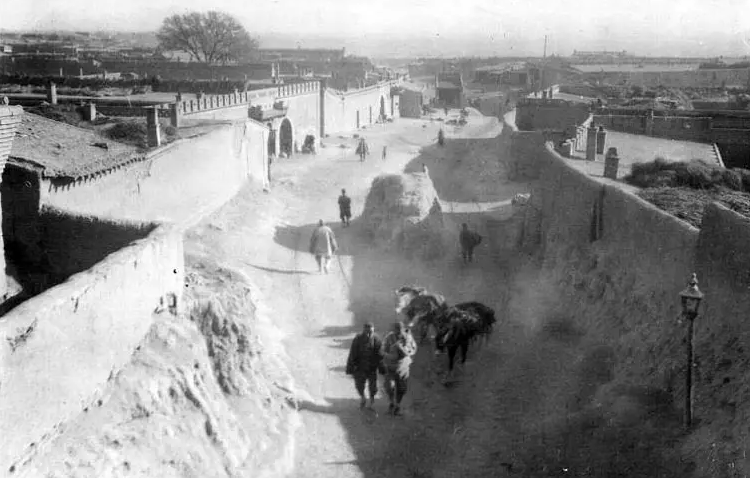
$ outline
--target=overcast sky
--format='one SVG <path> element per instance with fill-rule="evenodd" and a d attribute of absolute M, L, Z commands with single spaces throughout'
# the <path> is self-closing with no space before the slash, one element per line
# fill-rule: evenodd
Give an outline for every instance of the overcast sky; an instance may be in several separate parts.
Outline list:
<path fill-rule="evenodd" d="M 23 0 L 14 2 L 14 9 L 2 9 L 0 29 L 53 29 L 146 31 L 157 29 L 165 15 L 196 10 L 219 9 L 234 15 L 267 46 L 277 35 L 268 35 L 274 32 L 302 42 L 302 46 L 313 46 L 314 37 L 326 36 L 328 43 L 344 38 L 350 50 L 373 54 L 372 50 L 409 50 L 413 53 L 452 54 L 542 54 L 544 34 L 549 35 L 548 53 L 568 55 L 575 49 L 627 50 L 639 54 L 662 55 L 750 55 L 750 0 L 364 0 L 269 0 L 256 2 L 231 0 Z"/>

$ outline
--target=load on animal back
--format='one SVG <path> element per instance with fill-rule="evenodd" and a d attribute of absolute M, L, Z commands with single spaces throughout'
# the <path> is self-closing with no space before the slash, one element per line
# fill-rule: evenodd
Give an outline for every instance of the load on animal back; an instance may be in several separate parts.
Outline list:
<path fill-rule="evenodd" d="M 435 338 L 435 344 L 437 351 L 448 350 L 448 376 L 452 374 L 456 352 L 461 351 L 461 364 L 466 361 L 469 345 L 477 343 L 479 338 L 487 342 L 493 332 L 496 319 L 494 310 L 490 307 L 477 301 L 463 302 L 453 306 L 449 305 L 443 296 L 418 286 L 403 286 L 395 291 L 396 301 L 396 313 L 404 315 L 410 327 L 414 328 L 416 336 L 421 343 L 426 339 L 428 327 L 432 327 L 436 331 Z"/>

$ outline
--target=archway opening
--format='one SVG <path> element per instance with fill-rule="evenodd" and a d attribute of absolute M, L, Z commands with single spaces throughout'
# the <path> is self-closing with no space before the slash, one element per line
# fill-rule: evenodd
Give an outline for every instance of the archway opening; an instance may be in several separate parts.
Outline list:
<path fill-rule="evenodd" d="M 284 154 L 287 157 L 291 156 L 293 152 L 293 142 L 294 144 L 293 132 L 291 123 L 289 119 L 285 118 L 281 123 L 279 130 L 279 144 L 280 154 Z"/>
<path fill-rule="evenodd" d="M 387 116 L 385 103 L 385 99 L 382 95 L 380 98 L 380 119 L 381 121 L 385 121 L 386 116 Z"/>

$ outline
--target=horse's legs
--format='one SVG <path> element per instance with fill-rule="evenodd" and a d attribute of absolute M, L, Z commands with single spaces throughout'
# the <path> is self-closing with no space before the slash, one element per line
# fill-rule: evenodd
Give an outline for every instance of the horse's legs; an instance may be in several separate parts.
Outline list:
<path fill-rule="evenodd" d="M 424 344 L 426 340 L 428 335 L 429 329 L 429 325 L 423 321 L 421 321 L 420 326 L 421 327 L 420 334 L 420 344 Z"/>
<path fill-rule="evenodd" d="M 469 344 L 467 341 L 463 341 L 460 346 L 462 359 L 461 360 L 462 365 L 466 362 Z"/>
<path fill-rule="evenodd" d="M 448 347 L 448 353 L 449 365 L 446 380 L 448 380 L 452 378 L 454 366 L 454 361 L 457 350 L 457 347 L 452 345 Z"/>

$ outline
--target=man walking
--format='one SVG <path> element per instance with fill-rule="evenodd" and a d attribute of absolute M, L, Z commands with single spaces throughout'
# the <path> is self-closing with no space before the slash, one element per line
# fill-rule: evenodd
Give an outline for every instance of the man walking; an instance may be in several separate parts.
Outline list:
<path fill-rule="evenodd" d="M 341 189 L 341 194 L 338 199 L 338 203 L 340 212 L 340 217 L 344 228 L 350 225 L 351 211 L 351 200 L 346 194 L 345 189 Z"/>
<path fill-rule="evenodd" d="M 329 271 L 329 263 L 333 255 L 338 248 L 334 233 L 329 227 L 325 225 L 321 218 L 317 227 L 313 233 L 310 240 L 310 253 L 315 255 L 318 265 L 320 273 L 325 272 L 327 275 Z"/>
<path fill-rule="evenodd" d="M 462 229 L 459 238 L 461 249 L 462 258 L 464 263 L 473 262 L 473 249 L 480 244 L 482 240 L 482 236 L 475 232 L 468 229 L 468 225 L 466 223 L 462 223 Z"/>
<path fill-rule="evenodd" d="M 386 336 L 383 342 L 382 353 L 385 372 L 385 389 L 389 399 L 389 412 L 396 416 L 401 414 L 400 404 L 408 389 L 408 382 L 412 358 L 417 350 L 417 345 L 411 334 L 402 322 L 396 322 L 391 333 Z"/>
<path fill-rule="evenodd" d="M 363 325 L 363 331 L 356 335 L 351 345 L 346 367 L 346 374 L 354 376 L 355 387 L 360 397 L 360 409 L 364 409 L 366 404 L 365 391 L 365 386 L 368 386 L 370 402 L 368 408 L 372 409 L 377 391 L 377 373 L 382 360 L 381 353 L 382 340 L 375 334 L 374 325 L 370 322 Z"/>
<path fill-rule="evenodd" d="M 387 147 L 388 146 L 384 145 L 382 151 L 382 160 L 385 161 L 387 156 Z"/>
<path fill-rule="evenodd" d="M 367 155 L 369 155 L 369 147 L 367 143 L 366 142 L 365 138 L 361 138 L 357 147 L 356 152 L 360 157 L 361 162 L 364 162 Z"/>

